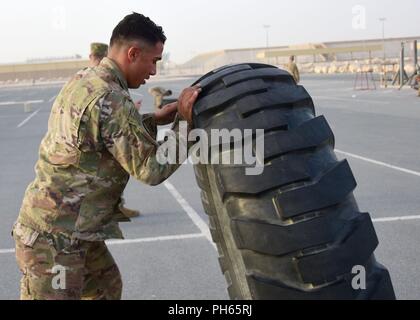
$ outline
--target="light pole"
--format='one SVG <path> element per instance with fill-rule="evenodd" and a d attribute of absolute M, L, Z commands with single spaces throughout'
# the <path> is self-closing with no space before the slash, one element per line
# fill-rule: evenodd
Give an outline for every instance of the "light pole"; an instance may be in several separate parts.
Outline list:
<path fill-rule="evenodd" d="M 272 26 L 268 25 L 263 25 L 263 26 L 266 31 L 266 46 L 268 49 L 269 45 L 269 28 Z"/>
<path fill-rule="evenodd" d="M 379 21 L 383 22 L 382 23 L 382 34 L 383 50 L 383 54 L 384 64 L 385 62 L 386 57 L 385 48 L 385 24 L 386 18 L 384 17 L 380 18 L 379 17 Z"/>

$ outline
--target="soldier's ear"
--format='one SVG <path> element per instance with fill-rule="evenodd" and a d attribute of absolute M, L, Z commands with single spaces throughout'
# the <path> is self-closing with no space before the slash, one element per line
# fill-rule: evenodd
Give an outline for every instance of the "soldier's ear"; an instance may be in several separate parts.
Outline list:
<path fill-rule="evenodd" d="M 140 54 L 140 52 L 139 48 L 135 47 L 129 47 L 127 54 L 128 58 L 130 62 L 135 62 L 138 58 Z"/>

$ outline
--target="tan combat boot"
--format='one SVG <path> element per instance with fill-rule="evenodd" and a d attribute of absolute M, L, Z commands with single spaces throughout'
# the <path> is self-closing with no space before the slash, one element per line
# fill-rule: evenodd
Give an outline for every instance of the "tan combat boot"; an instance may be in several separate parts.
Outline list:
<path fill-rule="evenodd" d="M 119 209 L 124 216 L 128 218 L 132 218 L 140 216 L 140 211 L 132 209 L 127 208 L 124 206 L 125 202 L 125 201 L 122 197 L 119 205 Z"/>

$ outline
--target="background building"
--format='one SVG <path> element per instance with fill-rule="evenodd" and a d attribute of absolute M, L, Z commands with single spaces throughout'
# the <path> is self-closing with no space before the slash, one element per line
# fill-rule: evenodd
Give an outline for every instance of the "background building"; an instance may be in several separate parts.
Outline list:
<path fill-rule="evenodd" d="M 406 71 L 411 74 L 414 70 L 413 57 L 413 44 L 415 40 L 420 40 L 420 36 L 414 37 L 379 39 L 336 42 L 314 43 L 286 46 L 256 48 L 228 49 L 200 54 L 180 66 L 169 61 L 169 55 L 165 56 L 164 62 L 160 63 L 158 72 L 162 75 L 200 75 L 219 67 L 229 64 L 248 62 L 267 63 L 282 67 L 286 65 L 290 55 L 295 55 L 300 70 L 304 73 L 342 73 L 355 72 L 365 67 L 375 72 L 382 72 L 384 61 L 394 69 L 398 69 L 398 64 L 400 59 L 401 43 L 405 45 Z M 66 79 L 81 69 L 88 66 L 88 60 L 82 60 L 80 56 L 76 56 L 71 59 L 59 59 L 52 61 L 28 61 L 28 63 L 0 65 L 0 82 L 4 84 L 25 81 L 60 80 Z"/>

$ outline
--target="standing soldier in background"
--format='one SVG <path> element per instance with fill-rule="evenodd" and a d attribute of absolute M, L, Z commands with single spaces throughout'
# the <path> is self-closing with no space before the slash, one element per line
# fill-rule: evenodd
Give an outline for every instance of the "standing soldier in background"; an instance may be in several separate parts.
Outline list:
<path fill-rule="evenodd" d="M 90 63 L 89 67 L 94 67 L 99 65 L 103 58 L 107 56 L 108 52 L 108 45 L 103 43 L 91 43 L 90 48 L 90 53 L 89 57 Z"/>
<path fill-rule="evenodd" d="M 300 82 L 300 76 L 298 68 L 295 62 L 294 63 L 295 58 L 294 56 L 290 56 L 288 66 L 287 64 L 287 68 L 289 72 L 293 77 L 297 84 L 298 83 Z"/>
<path fill-rule="evenodd" d="M 169 90 L 164 89 L 166 88 L 160 87 L 153 87 L 148 90 L 149 93 L 153 96 L 154 100 L 154 106 L 156 111 L 156 109 L 160 109 L 166 104 L 171 103 L 176 101 L 176 99 L 166 99 L 163 97 L 171 96 L 173 91 Z"/>
<path fill-rule="evenodd" d="M 36 177 L 26 190 L 19 215 L 12 232 L 16 245 L 16 259 L 23 276 L 21 280 L 21 299 L 121 299 L 122 282 L 119 270 L 104 240 L 115 238 L 122 239 L 123 235 L 116 218 L 117 208 L 130 176 L 150 185 L 156 185 L 164 181 L 186 160 L 187 154 L 178 151 L 186 146 L 186 139 L 192 125 L 192 107 L 201 89 L 197 86 L 184 89 L 176 102 L 168 105 L 150 114 L 140 114 L 130 96 L 129 89 L 135 89 L 146 83 L 147 78 L 156 74 L 156 63 L 161 60 L 166 37 L 162 29 L 147 17 L 135 12 L 125 17 L 113 30 L 108 56 L 101 61 L 98 67 L 81 70 L 64 86 L 53 105 L 48 124 L 48 130 L 40 145 L 39 158 L 35 168 Z M 178 164 L 162 163 L 158 160 L 164 153 L 156 139 L 158 125 L 171 124 Z M 186 121 L 187 131 L 180 130 L 181 120 Z"/>
<path fill-rule="evenodd" d="M 99 65 L 103 58 L 107 57 L 108 51 L 108 46 L 107 44 L 95 42 L 96 43 L 91 43 L 90 48 L 90 52 L 89 57 L 90 63 L 89 67 L 93 68 Z M 124 206 L 125 200 L 122 196 L 118 208 L 120 210 L 121 214 L 119 221 L 123 222 L 124 221 L 130 221 L 124 218 L 132 218 L 140 216 L 140 211 L 127 208 Z M 141 101 L 137 101 L 135 105 L 138 111 L 141 106 Z"/>

